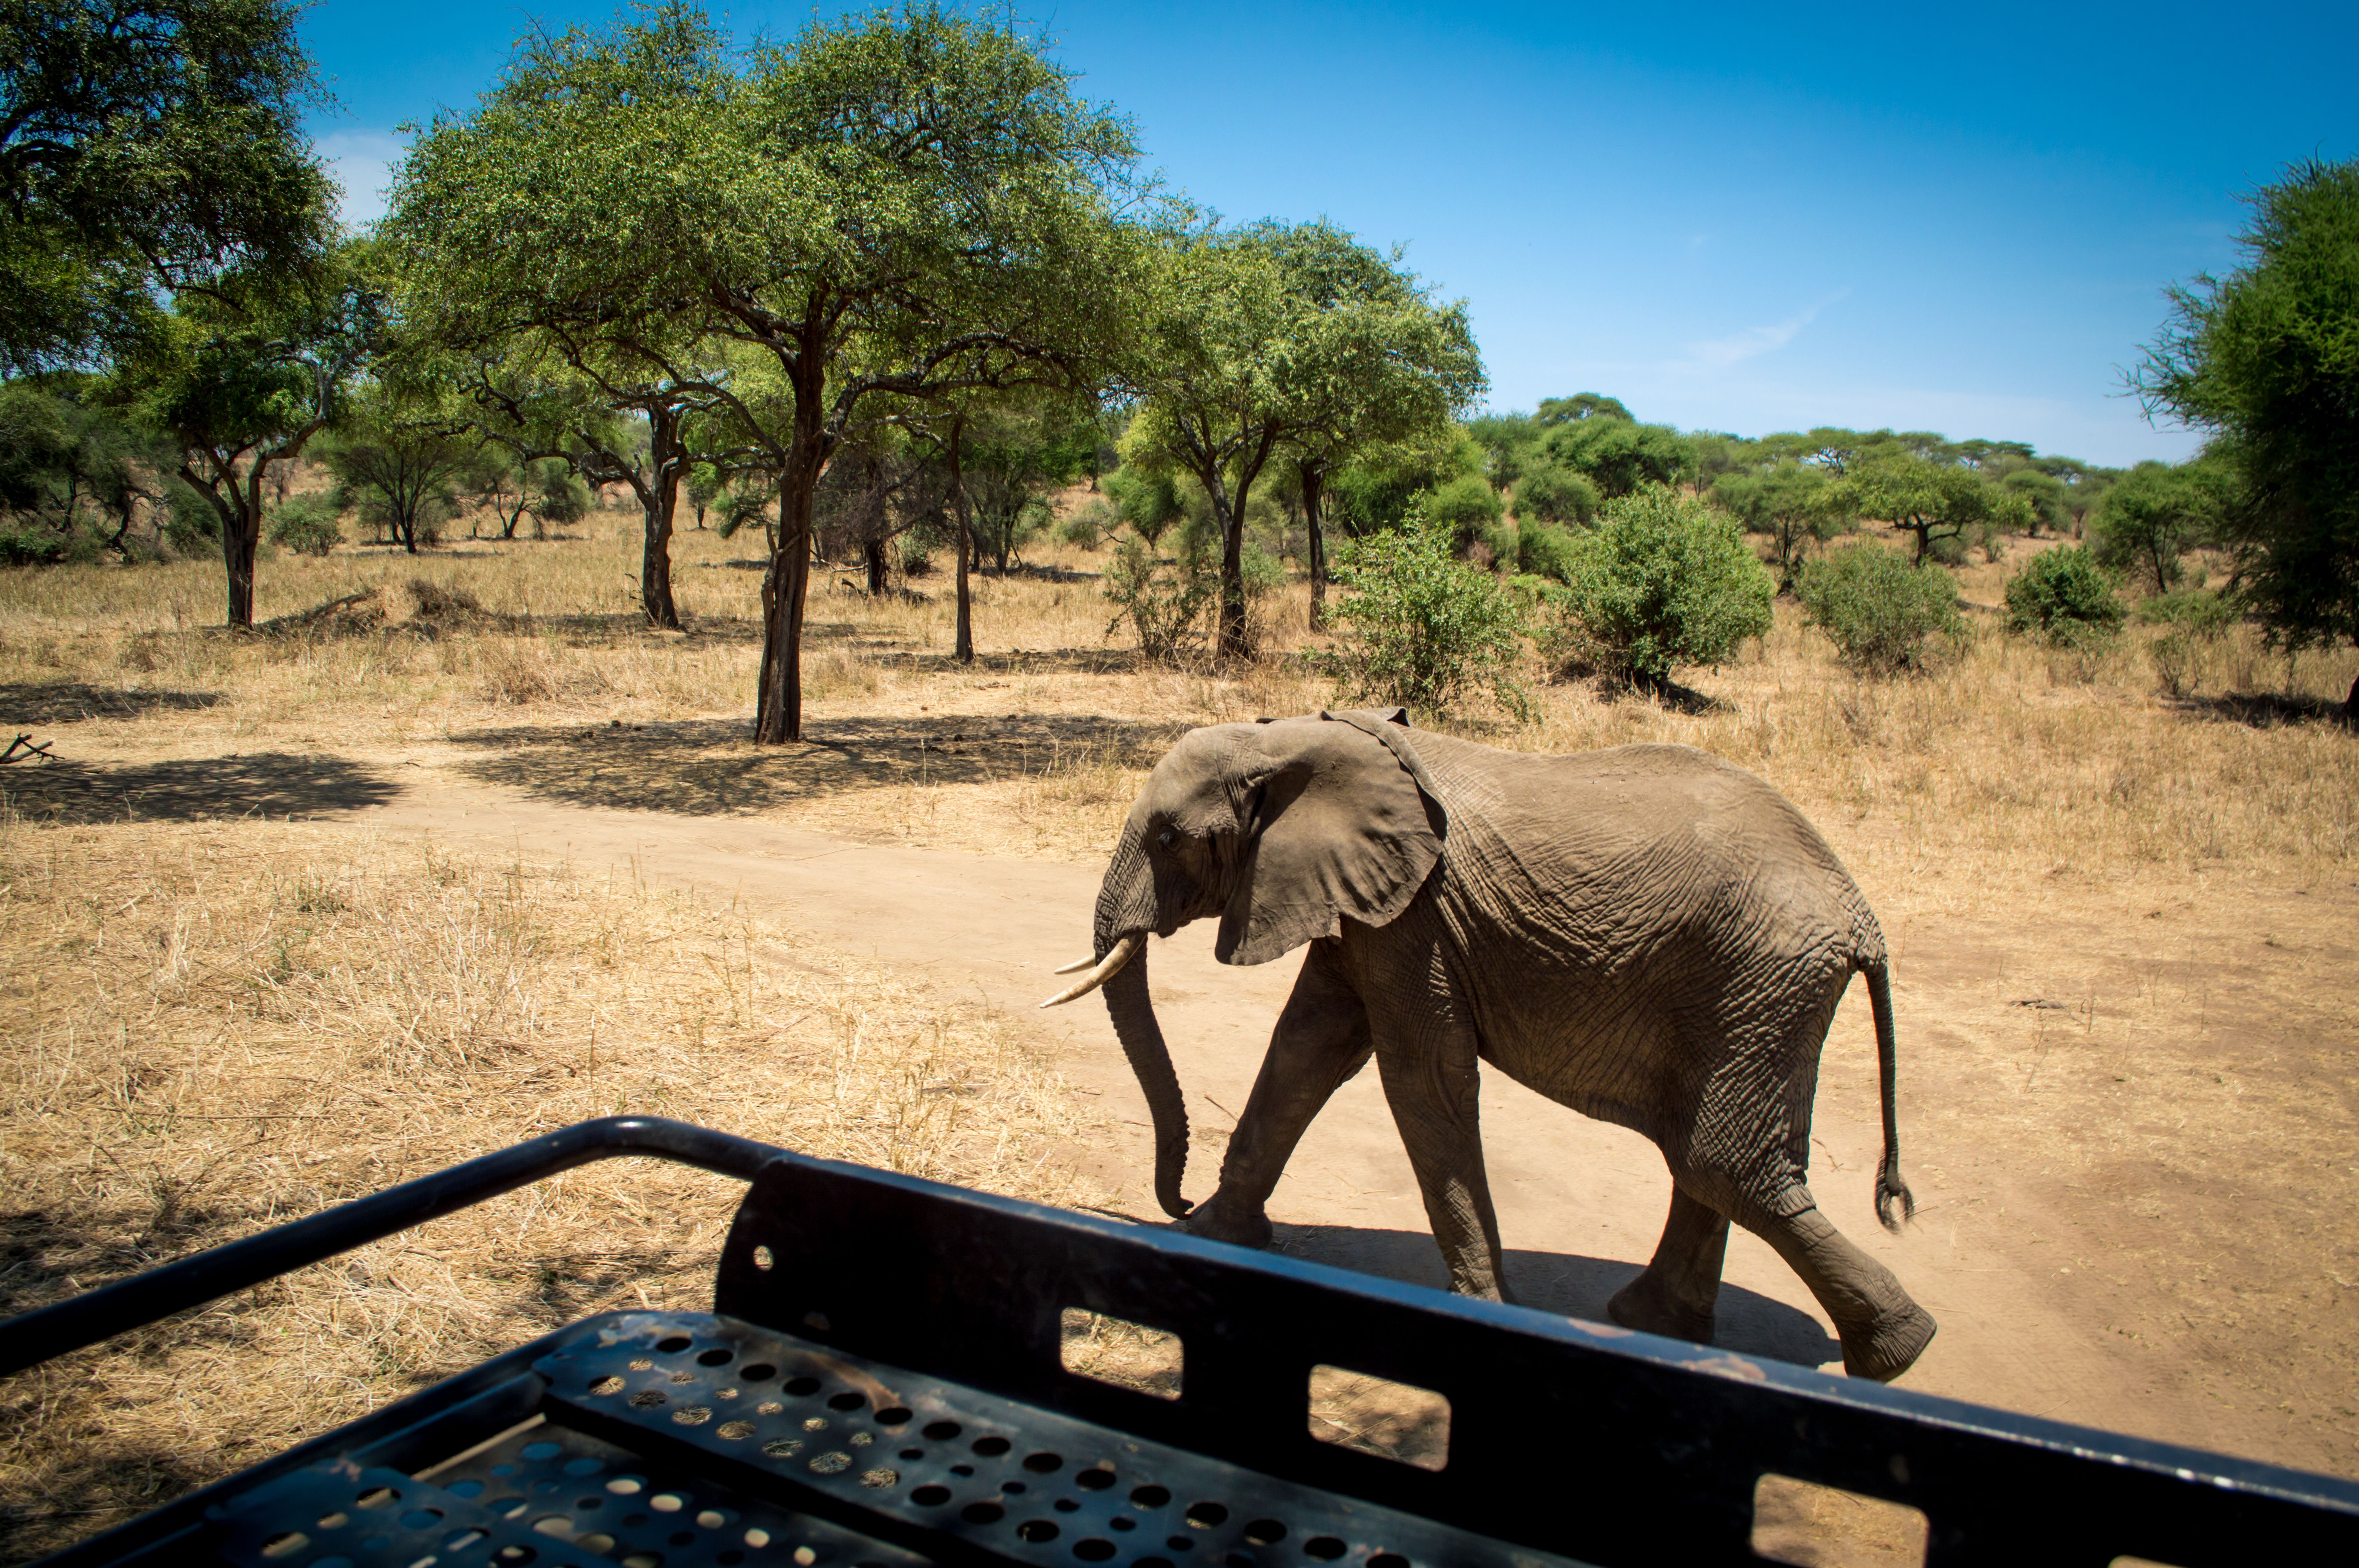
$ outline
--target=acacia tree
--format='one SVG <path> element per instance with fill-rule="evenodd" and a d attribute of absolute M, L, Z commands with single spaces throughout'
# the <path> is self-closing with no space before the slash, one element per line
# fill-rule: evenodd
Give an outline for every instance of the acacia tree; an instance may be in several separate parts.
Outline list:
<path fill-rule="evenodd" d="M 2018 492 L 2008 492 L 1973 468 L 1920 456 L 1905 449 L 1886 449 L 1852 459 L 1831 495 L 1835 503 L 1852 515 L 1880 520 L 1915 538 L 1914 564 L 1921 566 L 1937 542 L 1962 538 L 1970 529 L 2027 525 L 2032 514 L 2029 502 Z"/>
<path fill-rule="evenodd" d="M 432 186 L 437 243 L 448 252 L 504 246 L 550 297 L 594 305 L 596 320 L 650 341 L 666 332 L 730 340 L 764 362 L 758 378 L 741 369 L 709 384 L 778 476 L 778 521 L 763 589 L 765 634 L 755 734 L 760 743 L 800 739 L 799 663 L 815 488 L 848 431 L 885 408 L 1034 377 L 1056 380 L 1105 349 L 1122 285 L 1108 276 L 1121 247 L 1107 193 L 1126 179 L 1136 151 L 1126 122 L 1082 100 L 1034 41 L 932 5 L 809 27 L 789 44 L 762 43 L 734 60 L 701 10 L 673 4 L 614 30 L 534 40 L 473 117 L 437 124 L 422 145 L 456 148 L 429 181 L 419 157 L 405 171 L 397 200 Z M 502 172 L 487 150 L 506 144 L 548 149 L 521 177 Z"/>
<path fill-rule="evenodd" d="M 234 628 L 253 625 L 255 568 L 269 467 L 299 457 L 309 441 L 341 414 L 350 384 L 370 360 L 385 330 L 382 295 L 362 276 L 349 250 L 323 286 L 297 292 L 244 289 L 241 279 L 228 279 L 218 293 L 184 294 L 169 315 L 153 324 L 117 364 L 108 392 L 139 422 L 169 437 L 179 449 L 179 475 L 211 503 L 219 521 L 227 579 L 227 623 Z"/>
<path fill-rule="evenodd" d="M 2359 159 L 2332 165 L 2313 158 L 2289 167 L 2280 180 L 2247 197 L 2254 217 L 2237 241 L 2245 263 L 2223 279 L 2204 276 L 2169 291 L 2171 319 L 2129 380 L 2151 420 L 2161 416 L 2214 434 L 2207 450 L 2236 475 L 2242 492 L 2223 521 L 2235 558 L 2238 592 L 2277 641 L 2290 648 L 2359 640 Z M 2346 702 L 2347 719 L 2359 725 L 2359 679 Z"/>
<path fill-rule="evenodd" d="M 0 9 L 0 367 L 22 373 L 84 362 L 151 327 L 160 296 L 256 289 L 309 274 L 330 245 L 329 182 L 310 150 L 300 120 L 321 96 L 296 33 L 300 6 L 288 0 L 16 0 Z"/>
<path fill-rule="evenodd" d="M 1383 255 L 1322 222 L 1284 230 L 1277 244 L 1287 291 L 1304 308 L 1296 320 L 1294 351 L 1273 379 L 1283 399 L 1296 406 L 1297 429 L 1289 443 L 1305 529 L 1314 631 L 1322 624 L 1327 575 L 1323 510 L 1327 483 L 1335 471 L 1372 447 L 1437 439 L 1488 387 L 1462 301 L 1438 306 L 1416 276 L 1402 266 L 1400 254 Z"/>
<path fill-rule="evenodd" d="M 1777 593 L 1795 592 L 1804 553 L 1810 543 L 1826 541 L 1843 524 L 1832 492 L 1835 482 L 1824 469 L 1786 457 L 1753 470 L 1723 475 L 1712 487 L 1712 497 L 1749 531 L 1768 535 L 1777 568 Z"/>

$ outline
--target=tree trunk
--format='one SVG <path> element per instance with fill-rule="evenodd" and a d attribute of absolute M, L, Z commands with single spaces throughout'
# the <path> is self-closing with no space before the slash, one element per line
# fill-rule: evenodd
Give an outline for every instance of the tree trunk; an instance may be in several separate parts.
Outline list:
<path fill-rule="evenodd" d="M 1245 494 L 1242 489 L 1232 504 L 1221 491 L 1208 489 L 1212 498 L 1216 520 L 1220 523 L 1223 537 L 1219 597 L 1218 654 L 1224 658 L 1248 659 L 1251 655 L 1246 622 L 1246 611 L 1242 577 L 1242 537 Z"/>
<path fill-rule="evenodd" d="M 961 454 L 962 445 L 963 416 L 954 416 L 950 451 L 951 485 L 956 521 L 956 608 L 954 658 L 961 664 L 972 664 L 974 657 L 972 625 L 971 564 L 974 553 L 970 508 L 963 484 Z"/>
<path fill-rule="evenodd" d="M 1305 463 L 1299 466 L 1300 487 L 1307 535 L 1310 588 L 1310 598 L 1308 624 L 1313 633 L 1323 629 L 1325 619 L 1326 567 L 1322 527 L 1323 472 L 1318 464 Z"/>
<path fill-rule="evenodd" d="M 886 540 L 873 537 L 863 544 L 867 591 L 872 598 L 882 597 L 886 590 L 888 570 Z"/>
<path fill-rule="evenodd" d="M 641 578 L 643 609 L 651 626 L 664 630 L 679 630 L 680 624 L 674 599 L 669 567 L 669 544 L 673 529 L 678 487 L 678 468 L 667 465 L 658 467 L 646 511 Z"/>
<path fill-rule="evenodd" d="M 260 518 L 241 506 L 223 507 L 223 544 L 227 580 L 227 625 L 235 629 L 250 629 L 254 624 L 254 594 Z"/>
<path fill-rule="evenodd" d="M 793 482 L 798 464 L 790 461 L 780 489 L 780 524 L 763 587 L 765 639 L 755 739 L 757 744 L 776 744 L 801 741 L 799 673 L 803 609 L 810 578 L 810 485 Z"/>
<path fill-rule="evenodd" d="M 2344 719 L 2347 728 L 2359 729 L 2359 677 L 2355 677 L 2346 699 Z"/>

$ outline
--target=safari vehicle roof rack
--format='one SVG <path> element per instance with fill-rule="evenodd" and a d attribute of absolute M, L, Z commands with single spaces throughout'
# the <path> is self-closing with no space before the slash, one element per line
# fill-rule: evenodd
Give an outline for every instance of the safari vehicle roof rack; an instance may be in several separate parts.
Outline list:
<path fill-rule="evenodd" d="M 16 1371 L 586 1162 L 625 1154 L 671 1159 L 752 1182 L 723 1250 L 712 1313 L 625 1312 L 592 1316 L 62 1552 L 50 1563 L 318 1568 L 770 1564 L 819 1568 L 1016 1563 L 1031 1568 L 1528 1568 L 1555 1563 L 1749 1563 L 1756 1483 L 1767 1473 L 1901 1502 L 1927 1516 L 1929 1563 L 2107 1564 L 2123 1553 L 2191 1568 L 2259 1560 L 2359 1562 L 2359 1484 L 1973 1406 L 846 1164 L 659 1119 L 591 1120 L 0 1324 L 0 1372 Z M 1306 1418 L 1309 1378 L 1322 1364 L 1440 1392 L 1449 1402 L 1446 1459 L 1430 1469 L 1314 1439 Z M 1063 1313 L 1075 1308 L 1176 1334 L 1182 1347 L 1177 1398 L 1116 1386 L 1065 1368 Z"/>

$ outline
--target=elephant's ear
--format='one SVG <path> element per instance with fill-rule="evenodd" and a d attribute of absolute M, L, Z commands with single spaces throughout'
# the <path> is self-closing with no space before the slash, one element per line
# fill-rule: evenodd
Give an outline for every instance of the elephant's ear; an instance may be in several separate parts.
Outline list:
<path fill-rule="evenodd" d="M 1440 858 L 1448 823 L 1432 781 L 1413 750 L 1406 725 L 1385 710 L 1274 721 L 1253 730 L 1242 783 L 1254 800 L 1238 883 L 1222 919 L 1214 953 L 1222 962 L 1248 965 L 1267 962 L 1315 938 L 1337 935 L 1345 917 L 1374 926 L 1392 921 L 1406 908 Z"/>

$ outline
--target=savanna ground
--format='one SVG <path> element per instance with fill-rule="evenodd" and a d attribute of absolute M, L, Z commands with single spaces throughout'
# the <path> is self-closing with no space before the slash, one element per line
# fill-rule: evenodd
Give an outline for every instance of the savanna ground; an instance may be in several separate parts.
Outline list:
<path fill-rule="evenodd" d="M 747 541 L 682 534 L 675 579 L 688 633 L 650 633 L 635 610 L 636 518 L 602 512 L 573 540 L 458 543 L 418 559 L 365 548 L 263 563 L 258 634 L 221 633 L 218 563 L 13 573 L 0 579 L 0 723 L 55 742 L 56 758 L 1 772 L 0 1307 L 15 1312 L 581 1118 L 628 1109 L 682 1117 L 800 1148 L 1038 1198 L 1146 1212 L 1143 1142 L 1120 1077 L 977 988 L 830 943 L 782 908 L 681 889 L 644 856 L 544 853 L 433 830 L 493 800 L 581 820 L 688 825 L 710 843 L 831 843 L 928 854 L 978 889 L 1023 864 L 1083 888 L 1149 765 L 1189 725 L 1317 708 L 1335 694 L 1288 659 L 1231 671 L 1140 668 L 1081 549 L 1034 550 L 1035 570 L 978 585 L 976 665 L 953 665 L 944 576 L 875 602 L 830 572 L 814 580 L 804 744 L 764 751 L 747 744 L 759 572 Z M 2002 635 L 1985 609 L 1971 649 L 1931 677 L 1862 681 L 1782 602 L 1775 632 L 1673 707 L 1571 683 L 1539 685 L 1536 719 L 1464 719 L 1456 728 L 1495 745 L 1559 752 L 1657 740 L 1700 745 L 1762 773 L 1821 824 L 1876 906 L 1897 955 L 1904 1158 L 1921 1206 L 1909 1237 L 1875 1242 L 1944 1326 L 1908 1385 L 2348 1476 L 2359 1475 L 2359 1016 L 2350 979 L 2359 923 L 2359 739 L 2332 721 L 2354 658 L 2272 656 L 2244 633 L 2200 650 L 2177 697 L 2161 691 L 2142 630 L 2101 654 L 2062 654 Z M 565 1321 L 615 1304 L 697 1303 L 735 1194 L 729 1184 L 665 1168 L 594 1166 L 40 1370 L 0 1390 L 0 1556 L 23 1557 L 89 1532 Z M 1839 1018 L 1820 1096 L 1822 1194 L 1872 1162 L 1875 1085 L 1862 1000 Z M 1839 1499 L 1785 1499 L 1778 1549 L 1792 1561 L 1907 1561 Z M 1492 1166 L 1513 1235 L 1526 1186 L 1580 1184 L 1492 1120 Z M 1635 1266 L 1660 1221 L 1650 1196 L 1590 1243 Z M 1256 608 L 1268 647 L 1307 641 L 1299 587 Z M 1967 600 L 1995 606 L 2005 565 L 1963 570 Z M 814 849 L 799 886 L 869 863 Z M 1208 1186 L 1218 1131 L 1201 1141 L 1190 1190 Z M 1419 1229 L 1412 1194 L 1379 1216 Z M 1864 1200 L 1835 1218 L 1866 1244 Z M 1555 1310 L 1596 1310 L 1571 1284 Z"/>

